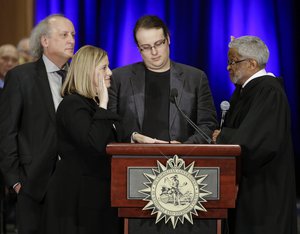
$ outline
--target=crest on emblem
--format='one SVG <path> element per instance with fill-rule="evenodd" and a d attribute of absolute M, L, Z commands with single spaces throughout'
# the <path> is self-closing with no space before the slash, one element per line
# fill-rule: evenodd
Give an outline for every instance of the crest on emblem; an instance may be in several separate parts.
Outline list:
<path fill-rule="evenodd" d="M 198 175 L 199 170 L 194 170 L 194 161 L 186 167 L 185 165 L 185 161 L 174 154 L 174 157 L 169 159 L 165 166 L 158 161 L 157 162 L 157 168 L 152 169 L 153 174 L 144 174 L 148 181 L 143 184 L 147 187 L 146 188 L 138 191 L 146 196 L 143 200 L 148 202 L 142 210 L 152 210 L 151 215 L 157 214 L 156 223 L 157 223 L 164 218 L 166 224 L 170 219 L 175 230 L 178 220 L 183 224 L 185 218 L 193 225 L 193 221 L 192 214 L 198 216 L 197 210 L 207 212 L 202 203 L 206 202 L 205 196 L 209 195 L 212 193 L 204 189 L 208 185 L 203 183 L 203 182 L 207 175 Z"/>

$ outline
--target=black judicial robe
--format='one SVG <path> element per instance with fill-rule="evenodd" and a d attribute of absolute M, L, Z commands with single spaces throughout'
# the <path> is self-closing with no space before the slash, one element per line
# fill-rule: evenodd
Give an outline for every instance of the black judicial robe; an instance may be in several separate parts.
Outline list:
<path fill-rule="evenodd" d="M 241 87 L 238 86 L 232 96 L 230 109 L 227 114 L 224 126 L 217 140 L 217 143 L 239 144 L 242 148 L 241 167 L 241 175 L 239 179 L 239 187 L 237 199 L 236 208 L 229 217 L 230 228 L 229 233 L 246 234 L 264 234 L 268 233 L 285 234 L 296 234 L 296 200 L 294 166 L 294 158 L 292 146 L 290 118 L 290 112 L 287 98 L 281 83 L 280 79 L 269 76 L 262 76 L 249 82 L 240 93 Z"/>

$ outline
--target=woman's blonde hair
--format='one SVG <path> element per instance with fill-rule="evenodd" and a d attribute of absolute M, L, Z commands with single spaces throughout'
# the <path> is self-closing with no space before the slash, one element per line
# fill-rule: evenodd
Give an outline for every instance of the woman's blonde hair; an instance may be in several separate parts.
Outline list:
<path fill-rule="evenodd" d="M 107 52 L 100 48 L 88 45 L 82 47 L 77 51 L 73 57 L 67 74 L 66 79 L 62 87 L 61 93 L 63 97 L 64 96 L 73 93 L 77 93 L 85 97 L 95 99 L 96 95 L 96 91 L 93 83 L 95 68 L 100 62 L 104 58 L 107 56 Z"/>

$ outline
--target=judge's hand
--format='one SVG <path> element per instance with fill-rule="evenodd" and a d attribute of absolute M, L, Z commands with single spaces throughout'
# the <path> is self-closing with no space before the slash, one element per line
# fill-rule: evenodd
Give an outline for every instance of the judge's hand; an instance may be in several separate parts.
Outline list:
<path fill-rule="evenodd" d="M 19 182 L 15 187 L 14 185 L 14 189 L 17 194 L 18 194 L 21 188 L 21 184 Z"/>
<path fill-rule="evenodd" d="M 151 144 L 158 143 L 169 143 L 169 142 L 162 140 L 158 140 L 160 139 L 153 138 L 143 135 L 139 133 L 135 133 L 132 137 L 132 140 L 137 143 L 153 143 Z"/>
<path fill-rule="evenodd" d="M 212 135 L 212 139 L 213 143 L 216 143 L 218 135 L 220 134 L 221 130 L 215 130 Z"/>
<path fill-rule="evenodd" d="M 173 140 L 168 143 L 175 144 L 181 144 L 181 142 L 174 140 Z"/>

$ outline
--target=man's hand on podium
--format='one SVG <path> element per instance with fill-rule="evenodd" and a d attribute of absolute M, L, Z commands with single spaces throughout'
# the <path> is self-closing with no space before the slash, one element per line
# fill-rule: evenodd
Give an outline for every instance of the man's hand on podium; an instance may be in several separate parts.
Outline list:
<path fill-rule="evenodd" d="M 154 138 L 149 137 L 136 132 L 134 132 L 131 137 L 133 143 L 144 143 L 148 144 L 146 143 L 154 144 L 158 143 L 159 144 L 166 143 L 170 143 L 167 141 L 161 140 Z"/>

